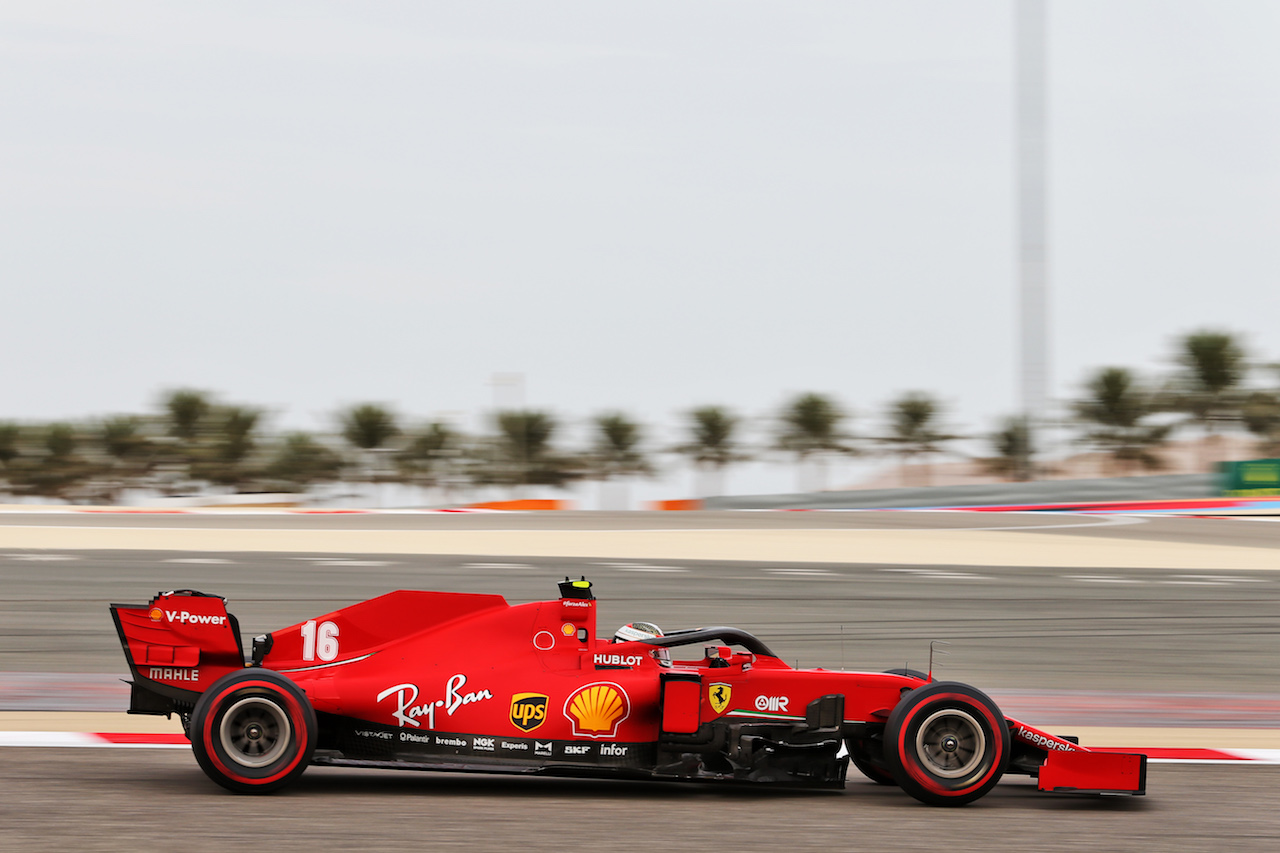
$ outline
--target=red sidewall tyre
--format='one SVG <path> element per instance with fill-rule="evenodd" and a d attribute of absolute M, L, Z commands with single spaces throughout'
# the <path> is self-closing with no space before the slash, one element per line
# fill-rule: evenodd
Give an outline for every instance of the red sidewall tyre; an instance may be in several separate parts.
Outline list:
<path fill-rule="evenodd" d="M 194 753 L 200 766 L 211 779 L 226 788 L 239 793 L 267 792 L 279 789 L 301 775 L 310 763 L 315 749 L 317 732 L 316 714 L 304 692 L 286 676 L 260 667 L 231 672 L 217 681 L 202 695 L 193 712 L 190 733 Z"/>
<path fill-rule="evenodd" d="M 891 773 L 882 763 L 883 743 L 879 738 L 847 738 L 846 745 L 851 761 L 858 770 L 869 779 L 880 785 L 893 786 L 898 784 Z"/>
<path fill-rule="evenodd" d="M 999 781 L 1007 765 L 1010 748 L 1010 736 L 1005 718 L 993 701 L 982 692 L 967 685 L 950 682 L 933 682 L 908 693 L 893 710 L 885 729 L 885 757 L 894 778 L 903 789 L 922 802 L 933 805 L 963 805 L 984 796 Z"/>

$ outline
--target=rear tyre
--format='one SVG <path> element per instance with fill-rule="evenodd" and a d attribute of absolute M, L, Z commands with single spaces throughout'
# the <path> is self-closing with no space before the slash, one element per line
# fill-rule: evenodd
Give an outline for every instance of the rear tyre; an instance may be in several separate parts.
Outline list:
<path fill-rule="evenodd" d="M 933 682 L 908 693 L 893 710 L 885 729 L 885 758 L 893 777 L 904 790 L 922 802 L 933 805 L 963 805 L 978 799 L 990 791 L 1003 775 L 1010 753 L 1010 737 L 1004 716 L 992 700 L 979 690 L 955 682 Z"/>
<path fill-rule="evenodd" d="M 249 668 L 230 673 L 217 680 L 201 697 L 193 710 L 190 735 L 196 760 L 211 780 L 228 789 L 240 793 L 264 793 L 281 788 L 300 776 L 310 762 L 315 748 L 317 728 L 316 715 L 303 691 L 284 675 L 261 668 Z"/>

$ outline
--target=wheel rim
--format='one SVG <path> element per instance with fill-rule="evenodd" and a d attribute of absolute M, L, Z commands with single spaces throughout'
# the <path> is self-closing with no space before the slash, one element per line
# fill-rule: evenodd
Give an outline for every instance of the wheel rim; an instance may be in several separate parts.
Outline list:
<path fill-rule="evenodd" d="M 243 698 L 231 706 L 222 717 L 220 728 L 220 741 L 230 759 L 244 767 L 259 768 L 270 765 L 284 754 L 289 746 L 291 731 L 289 720 L 283 710 L 273 702 L 257 697 Z"/>
<path fill-rule="evenodd" d="M 987 734 L 975 717 L 965 711 L 953 708 L 936 711 L 921 724 L 916 735 L 916 753 L 929 772 L 938 777 L 954 779 L 966 776 L 982 765 L 987 757 Z"/>

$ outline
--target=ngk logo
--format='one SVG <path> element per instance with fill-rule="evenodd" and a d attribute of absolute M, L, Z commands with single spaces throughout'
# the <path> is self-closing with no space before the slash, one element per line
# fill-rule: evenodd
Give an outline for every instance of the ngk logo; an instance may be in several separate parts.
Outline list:
<path fill-rule="evenodd" d="M 188 624 L 205 624 L 220 625 L 226 623 L 227 617 L 222 615 L 215 615 L 193 614 L 187 611 L 172 611 L 164 610 L 164 615 L 167 621 Z M 155 618 L 153 610 L 152 618 Z"/>

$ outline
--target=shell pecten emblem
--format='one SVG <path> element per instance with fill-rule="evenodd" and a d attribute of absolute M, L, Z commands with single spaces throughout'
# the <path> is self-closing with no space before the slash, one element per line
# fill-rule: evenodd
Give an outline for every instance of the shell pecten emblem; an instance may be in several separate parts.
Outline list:
<path fill-rule="evenodd" d="M 574 736 L 597 738 L 616 737 L 618 725 L 629 716 L 630 702 L 625 690 L 612 682 L 598 682 L 581 687 L 567 698 L 564 708 L 564 714 L 572 722 Z"/>

